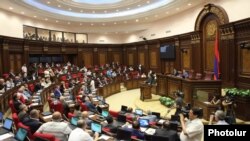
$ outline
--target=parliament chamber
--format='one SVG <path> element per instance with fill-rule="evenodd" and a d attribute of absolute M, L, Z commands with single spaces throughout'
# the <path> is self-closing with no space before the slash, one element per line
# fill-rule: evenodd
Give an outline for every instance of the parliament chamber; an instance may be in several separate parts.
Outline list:
<path fill-rule="evenodd" d="M 1 123 L 0 140 L 37 141 L 121 140 L 176 141 L 201 141 L 206 139 L 204 125 L 244 125 L 249 126 L 250 122 L 250 65 L 250 11 L 246 5 L 250 4 L 248 0 L 233 1 L 213 0 L 188 0 L 184 2 L 180 0 L 164 0 L 154 1 L 150 0 L 126 1 L 119 0 L 103 1 L 74 0 L 70 1 L 12 1 L 4 0 L 0 10 L 0 20 L 4 21 L 0 28 L 0 119 Z M 236 8 L 241 9 L 238 14 L 234 13 Z"/>

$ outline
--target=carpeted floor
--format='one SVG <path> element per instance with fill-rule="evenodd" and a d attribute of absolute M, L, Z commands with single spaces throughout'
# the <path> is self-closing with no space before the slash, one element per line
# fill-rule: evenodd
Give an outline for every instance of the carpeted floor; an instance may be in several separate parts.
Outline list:
<path fill-rule="evenodd" d="M 152 95 L 153 99 L 152 97 L 153 100 L 141 101 L 140 98 L 140 89 L 136 89 L 132 90 L 124 91 L 120 93 L 118 93 L 107 98 L 106 97 L 106 102 L 110 104 L 110 110 L 119 111 L 120 111 L 121 107 L 121 105 L 125 105 L 126 106 L 131 107 L 134 109 L 138 108 L 143 110 L 145 114 L 148 110 L 149 110 L 153 112 L 157 112 L 161 113 L 161 117 L 168 118 L 170 118 L 170 115 L 174 113 L 175 111 L 175 109 L 173 109 L 167 114 L 168 109 L 164 106 L 160 104 L 159 100 L 158 100 L 160 97 L 156 95 Z"/>

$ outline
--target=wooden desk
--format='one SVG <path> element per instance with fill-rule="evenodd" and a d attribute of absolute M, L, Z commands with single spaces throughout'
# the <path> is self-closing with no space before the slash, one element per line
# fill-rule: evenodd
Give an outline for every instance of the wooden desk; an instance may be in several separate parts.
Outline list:
<path fill-rule="evenodd" d="M 199 107 L 203 109 L 203 118 L 208 121 L 209 121 L 210 115 L 214 113 L 216 111 L 217 107 L 216 105 L 211 105 L 213 104 L 206 103 L 196 100 L 194 100 L 194 105 L 195 107 Z"/>
<path fill-rule="evenodd" d="M 140 94 L 140 98 L 143 102 L 145 99 L 151 99 L 152 98 L 151 91 L 151 87 L 153 86 L 146 84 L 141 84 L 140 86 L 140 90 L 141 96 Z"/>

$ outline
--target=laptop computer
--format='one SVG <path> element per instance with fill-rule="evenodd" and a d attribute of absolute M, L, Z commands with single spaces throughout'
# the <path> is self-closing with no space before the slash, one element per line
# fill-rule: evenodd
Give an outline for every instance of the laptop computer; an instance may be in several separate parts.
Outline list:
<path fill-rule="evenodd" d="M 73 130 L 77 127 L 77 123 L 79 119 L 78 117 L 72 117 L 70 120 L 70 124 L 68 126 Z"/>
<path fill-rule="evenodd" d="M 149 127 L 149 120 L 147 119 L 139 119 L 140 128 L 141 127 Z"/>
<path fill-rule="evenodd" d="M 160 113 L 156 112 L 152 112 L 151 114 L 156 116 L 158 120 L 159 119 L 162 117 L 160 117 Z"/>
<path fill-rule="evenodd" d="M 101 115 L 106 118 L 107 117 L 109 116 L 109 111 L 105 110 L 102 110 L 102 111 Z"/>
<path fill-rule="evenodd" d="M 27 137 L 28 131 L 25 129 L 20 127 L 17 131 L 15 135 L 11 134 L 13 133 L 9 134 L 10 136 L 11 137 L 5 136 L 7 137 L 2 140 L 7 141 L 25 141 L 26 137 Z"/>
<path fill-rule="evenodd" d="M 117 140 L 120 140 L 131 141 L 131 139 L 132 133 L 129 131 L 125 130 L 121 128 L 118 128 L 117 131 L 117 137 L 116 135 Z"/>
<path fill-rule="evenodd" d="M 143 115 L 143 110 L 141 109 L 135 109 L 135 114 L 141 116 Z"/>
<path fill-rule="evenodd" d="M 11 132 L 12 124 L 13 124 L 13 120 L 9 119 L 11 118 L 7 118 L 4 120 L 3 127 L 0 128 L 0 135 L 2 135 L 6 133 Z"/>
<path fill-rule="evenodd" d="M 102 131 L 102 125 L 96 122 L 92 122 L 91 125 L 91 130 L 94 132 L 98 132 L 100 134 Z"/>
<path fill-rule="evenodd" d="M 126 122 L 126 116 L 124 115 L 119 114 L 117 118 L 117 122 L 116 120 L 117 126 L 121 126 L 125 124 Z"/>
<path fill-rule="evenodd" d="M 127 111 L 128 107 L 123 105 L 122 104 L 120 112 L 121 114 L 125 114 Z"/>

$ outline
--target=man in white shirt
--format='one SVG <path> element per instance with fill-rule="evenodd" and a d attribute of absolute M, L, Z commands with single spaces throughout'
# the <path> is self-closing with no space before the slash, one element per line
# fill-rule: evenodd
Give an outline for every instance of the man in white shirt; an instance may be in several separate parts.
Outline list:
<path fill-rule="evenodd" d="M 21 69 L 23 74 L 23 77 L 26 78 L 27 76 L 27 68 L 26 64 L 24 64 Z"/>
<path fill-rule="evenodd" d="M 37 132 L 42 133 L 49 133 L 55 135 L 55 137 L 59 139 L 61 141 L 68 141 L 68 136 L 71 132 L 72 131 L 70 127 L 69 128 L 68 123 L 64 122 L 62 122 L 62 116 L 60 112 L 54 112 L 52 116 L 52 121 L 50 122 L 45 123 L 41 126 L 40 127 L 37 131 Z"/>
<path fill-rule="evenodd" d="M 182 133 L 181 131 L 180 137 L 181 141 L 201 141 L 203 134 L 204 126 L 202 122 L 199 118 L 203 117 L 202 116 L 202 110 L 199 108 L 192 108 L 189 112 L 189 121 L 188 119 L 185 123 L 183 114 L 180 114 L 180 120 L 182 128 Z"/>
<path fill-rule="evenodd" d="M 67 141 L 97 141 L 99 136 L 100 135 L 96 132 L 94 135 L 94 139 L 89 135 L 90 134 L 86 132 L 86 125 L 87 127 L 85 120 L 78 120 L 77 124 L 77 128 L 72 131 L 69 137 L 69 140 Z"/>

